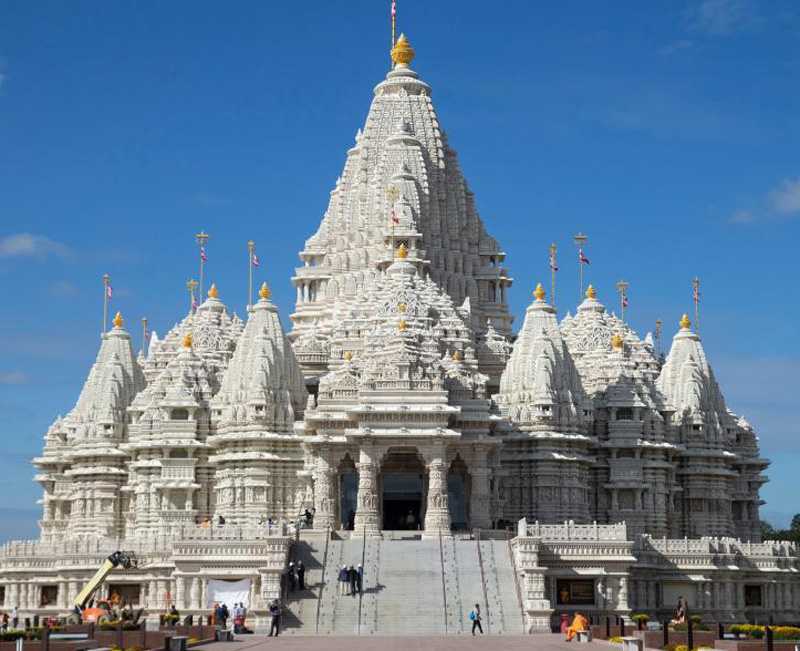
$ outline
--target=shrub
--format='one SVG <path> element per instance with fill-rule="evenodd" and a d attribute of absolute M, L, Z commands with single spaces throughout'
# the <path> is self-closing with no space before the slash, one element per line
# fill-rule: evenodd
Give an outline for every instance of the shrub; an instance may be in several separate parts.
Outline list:
<path fill-rule="evenodd" d="M 623 640 L 624 639 L 620 636 L 613 636 L 606 640 L 610 643 L 622 644 Z"/>
<path fill-rule="evenodd" d="M 632 620 L 638 623 L 638 622 L 647 623 L 650 619 L 649 615 L 645 613 L 636 613 L 631 616 Z"/>
<path fill-rule="evenodd" d="M 25 631 L 21 629 L 8 629 L 7 631 L 0 633 L 0 641 L 15 641 L 18 639 L 25 637 Z"/>

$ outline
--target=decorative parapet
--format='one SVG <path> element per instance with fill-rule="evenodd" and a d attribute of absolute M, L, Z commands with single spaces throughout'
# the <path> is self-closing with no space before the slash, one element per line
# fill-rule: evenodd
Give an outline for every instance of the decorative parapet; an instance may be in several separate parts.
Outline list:
<path fill-rule="evenodd" d="M 566 521 L 562 524 L 541 524 L 537 521 L 530 526 L 524 518 L 518 523 L 518 535 L 540 538 L 544 541 L 628 541 L 627 528 L 624 522 L 610 525 L 594 524 L 576 524 L 572 521 Z"/>

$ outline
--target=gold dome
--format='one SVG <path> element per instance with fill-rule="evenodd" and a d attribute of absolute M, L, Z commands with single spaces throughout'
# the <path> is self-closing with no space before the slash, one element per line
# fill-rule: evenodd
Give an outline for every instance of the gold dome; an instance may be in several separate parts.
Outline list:
<path fill-rule="evenodd" d="M 618 334 L 614 334 L 611 339 L 611 345 L 614 350 L 622 350 L 624 343 L 623 338 Z"/>
<path fill-rule="evenodd" d="M 405 313 L 407 309 L 407 304 L 402 302 L 398 304 L 398 312 L 401 313 Z"/>
<path fill-rule="evenodd" d="M 404 243 L 401 243 L 399 247 L 397 248 L 396 253 L 396 258 L 403 260 L 408 257 L 408 249 Z"/>
<path fill-rule="evenodd" d="M 682 318 L 680 320 L 679 325 L 682 330 L 689 330 L 691 327 L 691 322 L 687 314 L 683 314 Z"/>
<path fill-rule="evenodd" d="M 346 362 L 350 362 L 352 359 L 353 355 L 351 351 L 347 351 L 343 353 L 343 358 Z"/>
<path fill-rule="evenodd" d="M 184 337 L 182 343 L 184 348 L 189 349 L 192 347 L 193 343 L 193 338 L 191 333 L 187 333 Z"/>
<path fill-rule="evenodd" d="M 124 321 L 122 317 L 121 312 L 117 311 L 115 316 L 112 322 L 115 328 L 122 328 L 124 323 Z"/>
<path fill-rule="evenodd" d="M 457 362 L 461 362 L 463 359 L 463 355 L 461 351 L 459 350 L 455 350 L 452 355 L 451 357 L 453 361 Z"/>
<path fill-rule="evenodd" d="M 413 60 L 415 56 L 415 52 L 410 43 L 403 33 L 401 34 L 395 44 L 391 51 L 391 58 L 395 65 L 408 66 Z"/>
<path fill-rule="evenodd" d="M 219 294 L 218 289 L 217 289 L 215 284 L 212 283 L 212 284 L 207 294 L 209 298 L 214 298 L 214 299 L 218 298 Z"/>
<path fill-rule="evenodd" d="M 585 297 L 588 299 L 596 299 L 596 295 L 597 295 L 595 288 L 590 284 L 587 289 L 585 293 Z"/>
<path fill-rule="evenodd" d="M 268 286 L 266 282 L 263 282 L 261 287 L 259 291 L 259 295 L 261 299 L 268 300 L 271 296 L 271 291 Z"/>
<path fill-rule="evenodd" d="M 541 283 L 538 283 L 533 293 L 533 295 L 537 301 L 542 301 L 545 299 L 546 293 Z"/>
<path fill-rule="evenodd" d="M 403 332 L 407 330 L 407 324 L 405 320 L 401 319 L 398 324 L 398 331 Z"/>

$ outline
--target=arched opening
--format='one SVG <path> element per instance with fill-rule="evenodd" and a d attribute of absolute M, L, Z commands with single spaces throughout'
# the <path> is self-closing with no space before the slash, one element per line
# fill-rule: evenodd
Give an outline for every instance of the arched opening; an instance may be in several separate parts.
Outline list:
<path fill-rule="evenodd" d="M 451 523 L 451 528 L 455 531 L 469 529 L 469 519 L 468 506 L 469 502 L 468 493 L 469 480 L 467 466 L 458 454 L 450 466 L 447 479 L 448 497 L 448 501 Z"/>
<path fill-rule="evenodd" d="M 394 449 L 384 458 L 381 469 L 383 530 L 421 530 L 424 519 L 425 467 L 416 449 L 410 448 Z"/>
<path fill-rule="evenodd" d="M 342 529 L 351 530 L 354 528 L 354 523 L 357 506 L 358 482 L 358 473 L 353 460 L 347 453 L 338 466 L 339 484 L 339 518 Z"/>

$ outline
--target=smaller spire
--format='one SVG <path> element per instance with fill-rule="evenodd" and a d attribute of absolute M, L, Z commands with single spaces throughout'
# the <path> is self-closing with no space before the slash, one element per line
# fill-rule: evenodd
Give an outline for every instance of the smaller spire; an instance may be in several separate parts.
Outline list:
<path fill-rule="evenodd" d="M 595 288 L 590 284 L 587 289 L 585 293 L 585 297 L 588 299 L 592 299 L 592 300 L 596 299 L 597 294 Z"/>
<path fill-rule="evenodd" d="M 343 355 L 343 357 L 344 361 L 349 363 L 352 359 L 353 355 L 351 351 L 345 351 Z"/>
<path fill-rule="evenodd" d="M 533 293 L 533 295 L 537 301 L 542 302 L 546 298 L 546 293 L 541 283 L 538 283 Z"/>
<path fill-rule="evenodd" d="M 397 308 L 399 313 L 405 313 L 407 309 L 407 307 L 406 303 L 402 302 L 398 304 Z"/>
<path fill-rule="evenodd" d="M 398 331 L 403 332 L 407 331 L 407 324 L 405 320 L 401 318 L 398 324 Z"/>
<path fill-rule="evenodd" d="M 115 328 L 122 328 L 124 323 L 122 316 L 120 311 L 117 311 L 115 316 L 112 322 Z"/>
<path fill-rule="evenodd" d="M 404 243 L 401 243 L 396 252 L 396 257 L 401 260 L 407 259 L 408 255 L 408 249 Z"/>
<path fill-rule="evenodd" d="M 193 338 L 191 333 L 188 333 L 184 336 L 182 344 L 185 349 L 191 349 L 191 348 L 193 344 Z"/>
<path fill-rule="evenodd" d="M 216 299 L 219 297 L 219 293 L 217 288 L 216 287 L 215 283 L 212 283 L 212 284 L 207 294 L 209 298 L 213 298 Z"/>
<path fill-rule="evenodd" d="M 268 286 L 266 282 L 263 282 L 259 292 L 260 299 L 267 300 L 271 297 L 271 291 Z"/>
<path fill-rule="evenodd" d="M 691 322 L 687 314 L 683 314 L 682 318 L 680 320 L 679 325 L 682 331 L 683 330 L 689 330 L 691 327 Z"/>
<path fill-rule="evenodd" d="M 396 66 L 400 66 L 407 67 L 413 60 L 415 56 L 415 52 L 410 43 L 403 33 L 401 34 L 391 51 L 391 56 L 392 60 Z"/>
<path fill-rule="evenodd" d="M 611 345 L 614 350 L 622 350 L 624 343 L 623 338 L 616 332 L 611 339 Z"/>
<path fill-rule="evenodd" d="M 451 357 L 452 361 L 457 362 L 461 362 L 463 359 L 463 355 L 461 351 L 459 350 L 455 350 L 452 355 Z"/>

